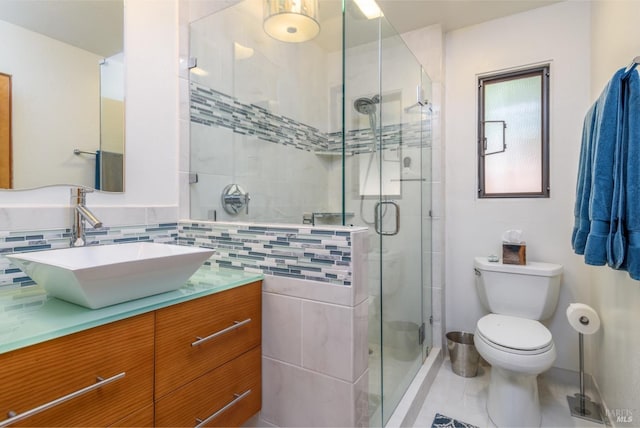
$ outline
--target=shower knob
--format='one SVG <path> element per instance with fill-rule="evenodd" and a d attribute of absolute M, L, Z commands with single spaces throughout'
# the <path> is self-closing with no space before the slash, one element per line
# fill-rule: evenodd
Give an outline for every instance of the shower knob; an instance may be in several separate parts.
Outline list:
<path fill-rule="evenodd" d="M 246 210 L 246 214 L 249 214 L 249 202 L 250 200 L 249 193 L 245 191 L 242 187 L 237 184 L 230 184 L 225 187 L 221 196 L 221 201 L 223 209 L 229 214 L 234 216 L 239 214 L 244 209 Z"/>

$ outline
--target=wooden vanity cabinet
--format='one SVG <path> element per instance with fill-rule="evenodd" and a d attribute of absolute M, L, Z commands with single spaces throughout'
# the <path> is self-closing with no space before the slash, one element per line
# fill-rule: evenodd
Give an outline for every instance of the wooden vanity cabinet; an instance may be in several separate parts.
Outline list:
<path fill-rule="evenodd" d="M 156 347 L 155 380 L 156 426 L 193 426 L 224 408 L 208 425 L 232 426 L 241 424 L 261 409 L 261 281 L 253 283 L 159 310 L 156 314 Z"/>
<path fill-rule="evenodd" d="M 261 343 L 261 285 L 259 281 L 250 284 L 158 310 L 156 314 L 155 395 L 156 399 L 160 398 L 180 386 L 227 362 Z M 210 337 L 218 333 L 219 335 L 198 344 L 199 339 Z"/>
<path fill-rule="evenodd" d="M 0 421 L 5 420 L 9 412 L 19 414 L 92 386 L 91 390 L 18 422 L 12 426 L 115 426 L 192 426 L 218 412 L 208 425 L 239 426 L 261 409 L 261 281 L 210 295 L 23 348 L 0 355 Z M 96 387 L 100 379 L 111 380 Z"/>
<path fill-rule="evenodd" d="M 153 404 L 154 313 L 148 313 L 76 333 L 0 355 L 0 419 L 5 420 L 9 412 L 22 413 L 95 384 L 101 379 L 116 378 L 109 383 L 16 423 L 15 426 L 108 426 L 143 408 Z"/>
<path fill-rule="evenodd" d="M 128 427 L 126 428 L 135 427 L 152 427 L 155 425 L 154 421 L 155 413 L 154 415 L 155 408 L 153 403 L 131 414 L 109 426 L 112 427 Z"/>
<path fill-rule="evenodd" d="M 182 386 L 156 402 L 156 427 L 194 426 L 204 421 L 204 426 L 232 427 L 240 425 L 261 409 L 261 347 L 256 347 L 223 365 Z"/>

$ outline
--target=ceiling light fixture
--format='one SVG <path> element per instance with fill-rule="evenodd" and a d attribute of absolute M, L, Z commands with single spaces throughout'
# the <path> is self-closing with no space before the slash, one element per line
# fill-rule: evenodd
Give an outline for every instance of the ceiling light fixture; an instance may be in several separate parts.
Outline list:
<path fill-rule="evenodd" d="M 381 10 L 377 4 L 375 0 L 354 0 L 360 11 L 364 14 L 367 19 L 373 19 L 380 18 L 384 16 Z"/>
<path fill-rule="evenodd" d="M 286 42 L 298 43 L 307 41 L 316 37 L 321 29 L 318 20 L 318 0 L 264 0 L 264 16 L 263 27 L 266 33 L 275 39 Z"/>

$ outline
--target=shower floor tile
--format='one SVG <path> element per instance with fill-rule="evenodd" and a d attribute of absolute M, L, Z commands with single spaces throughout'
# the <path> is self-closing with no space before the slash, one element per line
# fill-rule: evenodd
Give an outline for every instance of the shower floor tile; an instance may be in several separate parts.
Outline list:
<path fill-rule="evenodd" d="M 430 428 L 436 412 L 481 428 L 495 428 L 486 411 L 486 404 L 491 367 L 487 366 L 481 366 L 477 376 L 472 378 L 464 378 L 453 373 L 450 361 L 446 359 L 439 370 L 414 425 L 417 428 Z M 577 388 L 573 385 L 543 375 L 538 378 L 540 398 L 542 409 L 542 428 L 604 428 L 604 425 L 577 418 L 571 417 L 566 397 L 577 392 Z"/>

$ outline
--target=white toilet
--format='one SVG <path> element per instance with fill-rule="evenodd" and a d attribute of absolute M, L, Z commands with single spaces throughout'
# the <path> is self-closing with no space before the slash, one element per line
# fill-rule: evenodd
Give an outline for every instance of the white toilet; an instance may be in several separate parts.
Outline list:
<path fill-rule="evenodd" d="M 556 309 L 559 292 L 562 266 L 557 264 L 530 262 L 526 265 L 513 265 L 491 262 L 485 257 L 476 257 L 474 262 L 477 290 L 482 304 L 492 313 L 481 318 L 477 323 L 474 339 L 477 352 L 492 366 L 487 405 L 488 414 L 496 427 L 525 427 L 540 426 L 541 418 L 537 382 L 537 375 L 549 369 L 555 360 L 556 352 L 551 332 L 537 320 L 548 319 Z"/>

